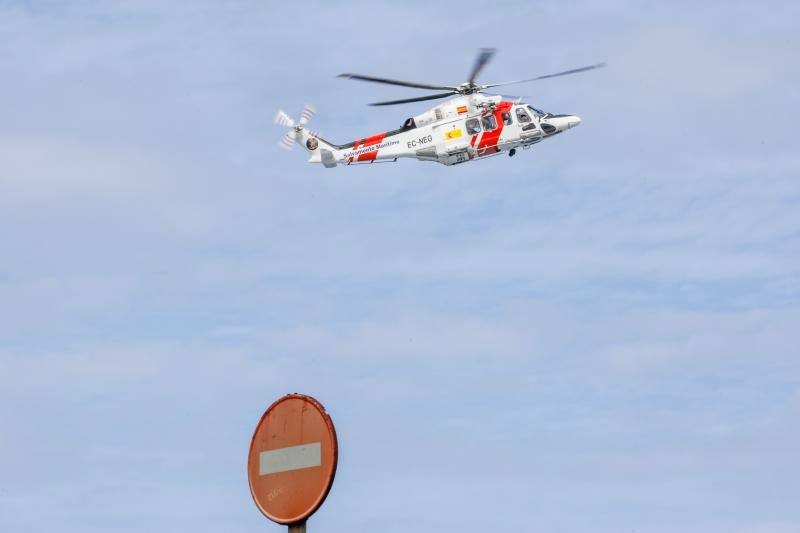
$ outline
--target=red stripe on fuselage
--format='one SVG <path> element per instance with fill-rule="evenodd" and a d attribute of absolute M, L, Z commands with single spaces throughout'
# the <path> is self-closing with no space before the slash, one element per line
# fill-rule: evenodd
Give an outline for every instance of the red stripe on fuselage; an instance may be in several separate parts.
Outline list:
<path fill-rule="evenodd" d="M 480 156 L 489 155 L 499 151 L 497 145 L 501 134 L 504 127 L 504 123 L 502 119 L 502 113 L 510 111 L 512 104 L 511 102 L 501 102 L 497 106 L 494 113 L 497 124 L 497 129 L 490 131 L 486 131 L 485 130 L 477 147 L 479 157 Z"/>
<path fill-rule="evenodd" d="M 354 142 L 354 144 L 352 150 L 355 151 L 359 146 L 362 141 L 363 140 L 359 139 Z M 354 156 L 351 155 L 348 159 L 348 164 L 352 163 L 354 159 Z"/>
<path fill-rule="evenodd" d="M 372 146 L 381 143 L 385 137 L 386 133 L 381 133 L 365 139 L 362 148 Z M 357 161 L 370 161 L 375 160 L 378 154 L 378 149 L 358 155 Z"/>

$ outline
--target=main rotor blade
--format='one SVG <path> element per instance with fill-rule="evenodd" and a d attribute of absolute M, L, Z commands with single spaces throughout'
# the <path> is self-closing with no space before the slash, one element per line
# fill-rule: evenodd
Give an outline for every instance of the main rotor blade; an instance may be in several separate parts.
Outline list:
<path fill-rule="evenodd" d="M 540 76 L 533 78 L 499 83 L 482 85 L 481 88 L 488 88 L 513 84 L 530 82 L 550 78 L 561 76 L 574 74 L 608 66 L 605 62 L 604 62 L 597 64 L 569 70 L 552 74 Z"/>
<path fill-rule="evenodd" d="M 450 91 L 452 92 L 440 93 L 421 97 L 391 101 L 377 102 L 368 104 L 371 106 L 381 106 L 401 104 L 414 102 L 444 98 L 451 96 L 459 93 L 456 91 Z"/>
<path fill-rule="evenodd" d="M 434 90 L 456 90 L 456 87 L 452 86 L 448 86 L 416 83 L 376 77 L 362 75 L 349 73 L 338 74 L 337 77 L 357 80 L 374 82 L 407 87 Z"/>
<path fill-rule="evenodd" d="M 480 72 L 484 67 L 491 59 L 497 50 L 493 48 L 483 48 L 479 50 L 479 53 L 476 59 L 468 80 L 470 84 L 474 84 L 475 80 Z"/>

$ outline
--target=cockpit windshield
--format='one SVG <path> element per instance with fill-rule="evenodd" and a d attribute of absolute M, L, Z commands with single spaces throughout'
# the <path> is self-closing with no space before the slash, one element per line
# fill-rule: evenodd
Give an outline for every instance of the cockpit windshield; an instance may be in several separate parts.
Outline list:
<path fill-rule="evenodd" d="M 527 106 L 534 114 L 536 116 L 539 118 L 545 117 L 546 116 L 550 114 L 542 110 L 535 108 L 531 105 L 527 105 Z"/>

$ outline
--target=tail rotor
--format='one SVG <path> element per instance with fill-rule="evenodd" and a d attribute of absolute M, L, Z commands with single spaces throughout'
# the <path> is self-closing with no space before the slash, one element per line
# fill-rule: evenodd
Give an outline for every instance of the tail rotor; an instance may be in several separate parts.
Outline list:
<path fill-rule="evenodd" d="M 284 127 L 295 127 L 295 121 L 288 115 L 282 110 L 278 110 L 278 111 L 274 119 L 274 123 Z"/>
<path fill-rule="evenodd" d="M 286 133 L 283 138 L 279 141 L 278 146 L 283 149 L 288 151 L 292 149 L 296 142 L 296 132 L 293 130 Z"/>
<path fill-rule="evenodd" d="M 274 119 L 274 123 L 284 127 L 291 128 L 278 143 L 279 147 L 286 150 L 291 150 L 295 144 L 302 141 L 302 133 L 306 125 L 316 112 L 313 106 L 306 104 L 301 113 L 299 121 L 292 119 L 288 114 L 281 110 L 278 111 Z M 315 132 L 308 132 L 313 138 L 319 135 Z"/>
<path fill-rule="evenodd" d="M 305 105 L 301 113 L 301 117 L 299 123 L 300 125 L 304 125 L 313 117 L 316 112 L 315 108 L 309 104 L 305 104 Z"/>

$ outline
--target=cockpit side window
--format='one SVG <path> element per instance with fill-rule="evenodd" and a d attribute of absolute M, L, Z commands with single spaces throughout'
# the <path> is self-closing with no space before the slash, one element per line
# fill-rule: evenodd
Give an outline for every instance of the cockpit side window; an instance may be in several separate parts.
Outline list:
<path fill-rule="evenodd" d="M 476 118 L 472 118 L 467 120 L 465 124 L 467 131 L 467 133 L 471 135 L 479 133 L 481 130 L 480 121 Z"/>
<path fill-rule="evenodd" d="M 516 113 L 518 121 L 522 124 L 530 123 L 532 119 L 525 109 L 521 107 L 516 107 Z"/>
<path fill-rule="evenodd" d="M 482 120 L 483 129 L 486 131 L 491 131 L 497 128 L 497 122 L 495 116 L 492 114 L 483 117 Z"/>
<path fill-rule="evenodd" d="M 506 125 L 510 125 L 513 123 L 512 114 L 509 112 L 503 112 L 502 115 L 503 123 Z"/>

